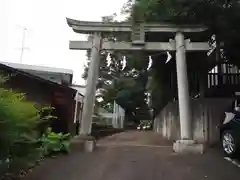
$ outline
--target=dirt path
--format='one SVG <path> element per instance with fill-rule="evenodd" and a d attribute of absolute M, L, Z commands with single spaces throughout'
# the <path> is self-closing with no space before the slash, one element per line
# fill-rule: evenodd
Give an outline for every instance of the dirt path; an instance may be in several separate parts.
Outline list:
<path fill-rule="evenodd" d="M 150 131 L 126 131 L 128 132 L 124 132 L 112 135 L 105 138 L 101 139 L 98 141 L 98 145 L 105 146 L 121 146 L 125 145 L 130 146 L 172 146 L 172 143 L 174 142 L 168 141 L 163 139 L 160 135 Z"/>
<path fill-rule="evenodd" d="M 138 132 L 129 132 L 111 136 L 99 141 L 100 146 L 94 153 L 73 153 L 67 156 L 61 157 L 47 161 L 35 169 L 25 180 L 161 180 L 203 180 L 207 179 L 212 180 L 226 180 L 228 179 L 235 180 L 240 178 L 240 168 L 238 168 L 224 159 L 221 153 L 216 150 L 209 150 L 205 155 L 178 155 L 172 152 L 172 146 L 160 146 L 165 143 L 155 143 L 154 137 L 159 141 L 158 137 L 150 133 L 143 134 Z M 116 140 L 115 144 L 122 143 L 114 146 L 111 144 Z M 138 145 L 142 144 L 142 146 L 135 146 Z"/>

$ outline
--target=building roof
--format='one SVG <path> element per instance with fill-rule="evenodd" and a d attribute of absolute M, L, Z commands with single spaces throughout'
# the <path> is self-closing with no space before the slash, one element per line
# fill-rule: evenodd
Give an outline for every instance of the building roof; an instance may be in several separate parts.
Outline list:
<path fill-rule="evenodd" d="M 80 94 L 85 95 L 86 87 L 87 86 L 79 85 L 72 84 L 70 87 L 78 91 Z"/>
<path fill-rule="evenodd" d="M 29 65 L 16 63 L 2 62 L 2 64 L 4 64 L 10 67 L 32 74 L 32 75 L 40 77 L 47 80 L 53 81 L 60 84 L 65 83 L 67 83 L 69 86 L 72 82 L 73 76 L 73 71 L 69 69 L 65 69 L 49 67 L 41 66 Z"/>
<path fill-rule="evenodd" d="M 42 82 L 56 87 L 59 88 L 67 89 L 75 93 L 77 93 L 77 90 L 74 89 L 68 86 L 63 84 L 59 84 L 55 82 L 48 80 L 42 78 L 29 73 L 23 71 L 6 65 L 1 63 L 0 64 L 0 74 L 2 70 L 4 74 L 5 73 L 14 73 L 19 74 L 23 76 L 27 76 L 25 77 L 36 80 L 40 82 Z"/>
<path fill-rule="evenodd" d="M 73 74 L 73 70 L 60 68 L 47 67 L 43 66 L 30 65 L 17 63 L 3 62 L 0 63 L 11 67 L 16 69 L 25 70 L 44 71 L 42 72 L 56 73 L 67 74 L 71 74 L 71 75 Z"/>

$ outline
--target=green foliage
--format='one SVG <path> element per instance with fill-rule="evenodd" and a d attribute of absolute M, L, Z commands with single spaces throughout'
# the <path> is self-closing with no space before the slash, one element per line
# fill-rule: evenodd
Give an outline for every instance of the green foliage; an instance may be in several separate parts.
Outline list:
<path fill-rule="evenodd" d="M 42 107 L 39 111 L 39 114 L 41 118 L 40 123 L 39 121 L 38 126 L 37 128 L 40 133 L 40 135 L 46 132 L 46 131 L 50 125 L 51 121 L 51 120 L 56 119 L 58 118 L 55 116 L 53 116 L 51 115 L 53 110 L 54 110 L 54 107 L 48 106 L 44 106 L 46 107 Z"/>
<path fill-rule="evenodd" d="M 177 25 L 186 24 L 200 24 L 205 25 L 208 29 L 209 35 L 215 34 L 218 41 L 224 42 L 224 46 L 223 49 L 227 60 L 236 65 L 240 66 L 238 59 L 240 58 L 238 51 L 240 47 L 239 43 L 240 37 L 239 33 L 240 29 L 239 20 L 240 22 L 240 4 L 238 0 L 172 0 L 136 0 L 136 4 L 133 6 L 129 5 L 125 7 L 125 11 L 129 13 L 130 18 L 132 18 L 133 22 L 141 20 L 148 22 L 173 23 Z M 127 9 L 134 9 L 130 13 Z"/>
<path fill-rule="evenodd" d="M 221 60 L 226 61 L 239 67 L 240 67 L 240 56 L 239 52 L 240 46 L 240 26 L 238 22 L 240 21 L 240 5 L 239 0 L 136 0 L 134 5 L 132 4 L 132 0 L 128 0 L 122 11 L 130 16 L 127 19 L 132 21 L 133 25 L 137 22 L 141 21 L 159 23 L 169 23 L 176 24 L 176 26 L 180 26 L 184 24 L 199 24 L 204 25 L 209 28 L 206 34 L 210 38 L 213 34 L 216 35 L 217 41 L 225 43 L 222 49 L 224 56 Z M 165 70 L 167 65 L 155 62 L 162 61 L 162 57 L 158 56 L 154 60 L 151 73 L 152 78 L 152 82 L 149 90 L 152 90 L 153 107 L 156 111 L 160 109 L 168 102 L 172 92 L 169 91 L 166 85 L 166 80 L 169 75 Z M 147 38 L 153 40 L 158 39 L 156 33 L 151 37 L 149 34 Z"/>
<path fill-rule="evenodd" d="M 147 22 L 162 23 L 172 23 L 179 27 L 183 24 L 200 24 L 208 27 L 208 33 L 209 37 L 214 34 L 216 35 L 218 41 L 224 42 L 223 52 L 227 61 L 240 67 L 240 56 L 239 52 L 240 46 L 240 26 L 238 22 L 240 21 L 240 4 L 238 0 L 136 0 L 133 6 L 133 0 L 128 0 L 123 9 L 123 13 L 130 14 L 126 21 L 130 21 L 134 24 L 143 21 Z M 170 75 L 165 71 L 166 64 L 154 63 L 157 61 L 162 61 L 160 55 L 153 64 L 151 73 L 146 72 L 146 57 L 142 54 L 126 54 L 112 51 L 114 52 L 102 52 L 101 59 L 99 81 L 97 89 L 100 94 L 96 95 L 104 100 L 100 103 L 95 103 L 104 108 L 108 104 L 107 108 L 115 100 L 130 114 L 135 113 L 137 107 L 146 107 L 145 95 L 147 79 L 148 75 L 152 76 L 152 85 L 149 87 L 152 92 L 153 101 L 153 108 L 156 109 L 165 105 L 165 103 L 169 101 L 172 94 L 166 86 L 166 81 Z M 129 37 L 122 37 L 122 35 L 117 35 L 113 33 L 107 36 L 108 39 L 113 41 L 120 40 L 130 40 Z M 127 66 L 123 71 L 121 61 L 125 55 L 128 63 Z M 108 16 L 103 19 L 103 21 L 111 22 L 115 22 L 114 17 Z M 153 36 L 149 35 L 147 40 L 159 39 L 155 33 Z M 107 66 L 107 56 L 111 56 L 111 62 L 110 66 Z M 85 77 L 88 69 L 86 67 Z"/>
<path fill-rule="evenodd" d="M 45 153 L 42 147 L 46 147 L 46 143 L 41 147 L 39 142 L 39 138 L 46 130 L 49 125 L 49 120 L 56 117 L 51 116 L 52 107 L 43 107 L 42 109 L 38 110 L 33 103 L 30 102 L 25 99 L 25 95 L 22 93 L 18 93 L 8 89 L 3 88 L 6 81 L 8 81 L 9 77 L 0 75 L 0 176 L 6 173 L 10 175 L 17 175 L 20 169 L 24 170 L 29 168 L 29 164 L 34 164 L 42 158 Z M 58 139 L 61 139 L 62 147 L 63 145 L 66 151 L 69 148 L 69 144 L 67 140 L 68 135 L 57 134 Z M 55 134 L 51 133 L 45 138 L 50 140 L 53 135 Z M 41 139 L 41 144 L 43 141 L 43 136 Z"/>
<path fill-rule="evenodd" d="M 44 134 L 42 136 L 39 141 L 40 141 L 41 145 L 41 149 L 42 149 L 45 156 L 53 154 L 63 152 L 67 152 L 67 154 L 70 150 L 70 134 L 57 133 L 53 132 L 52 132 L 51 128 L 48 128 L 47 132 Z"/>
<path fill-rule="evenodd" d="M 33 104 L 27 101 L 22 93 L 18 93 L 0 87 L 0 158 L 1 162 L 9 162 L 6 164 L 11 164 L 12 167 L 14 164 L 18 163 L 20 159 L 26 159 L 36 153 L 37 142 L 38 134 L 36 128 L 40 120 L 40 117 L 38 111 Z M 0 75 L 1 85 L 8 79 Z M 4 163 L 0 164 L 3 165 Z"/>
<path fill-rule="evenodd" d="M 37 122 L 40 118 L 37 110 L 32 103 L 28 102 L 24 100 L 24 95 L 0 88 L 0 143 L 1 149 L 0 154 L 0 158 L 9 157 L 7 156 L 24 155 L 24 153 L 22 148 L 18 149 L 22 144 L 28 146 L 24 150 L 28 155 L 28 149 L 30 152 L 33 141 L 34 143 L 37 133 L 33 130 L 36 128 Z"/>
<path fill-rule="evenodd" d="M 143 54 L 136 53 L 136 54 L 113 51 L 109 52 L 105 51 L 101 52 L 100 69 L 97 88 L 95 107 L 96 108 L 100 107 L 105 108 L 110 112 L 113 112 L 113 102 L 115 101 L 124 108 L 127 113 L 126 115 L 131 115 L 136 112 L 136 108 L 140 108 L 145 107 L 141 110 L 146 111 L 147 107 L 145 92 L 148 78 L 148 73 L 147 69 L 148 65 L 148 58 Z M 106 35 L 108 39 L 113 41 L 118 40 L 129 40 L 127 37 L 121 35 L 114 34 Z M 114 22 L 114 18 L 110 17 L 105 17 L 103 22 Z M 86 80 L 88 71 L 88 66 L 86 66 L 83 76 Z M 127 62 L 126 66 L 124 66 L 124 57 Z M 98 101 L 99 98 L 103 101 Z"/>

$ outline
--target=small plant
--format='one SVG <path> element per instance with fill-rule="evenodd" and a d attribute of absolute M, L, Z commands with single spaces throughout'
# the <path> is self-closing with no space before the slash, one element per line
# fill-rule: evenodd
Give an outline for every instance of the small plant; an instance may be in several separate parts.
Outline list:
<path fill-rule="evenodd" d="M 57 117 L 55 116 L 50 115 L 52 114 L 52 112 L 55 108 L 50 106 L 46 106 L 44 107 L 43 107 L 39 110 L 40 120 L 38 124 L 37 130 L 40 132 L 40 136 L 45 133 L 48 127 L 50 127 L 51 123 L 51 122 L 53 119 L 57 119 Z"/>
<path fill-rule="evenodd" d="M 41 146 L 44 154 L 45 156 L 48 155 L 59 153 L 69 153 L 70 149 L 70 134 L 56 133 L 54 131 L 53 133 L 51 128 L 48 128 L 46 133 L 42 135 L 42 136 L 40 139 Z"/>

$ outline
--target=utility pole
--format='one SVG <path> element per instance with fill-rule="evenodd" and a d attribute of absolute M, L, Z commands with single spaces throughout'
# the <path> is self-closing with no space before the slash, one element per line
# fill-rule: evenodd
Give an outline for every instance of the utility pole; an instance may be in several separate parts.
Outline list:
<path fill-rule="evenodd" d="M 25 47 L 25 43 L 26 31 L 29 30 L 25 27 L 21 26 L 17 26 L 17 27 L 22 29 L 23 31 L 22 41 L 21 46 L 21 52 L 20 59 L 20 63 L 22 63 L 23 58 L 24 50 L 29 49 Z"/>

